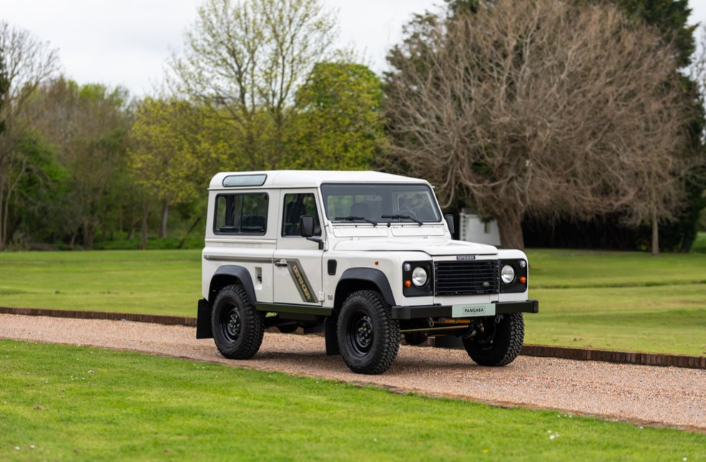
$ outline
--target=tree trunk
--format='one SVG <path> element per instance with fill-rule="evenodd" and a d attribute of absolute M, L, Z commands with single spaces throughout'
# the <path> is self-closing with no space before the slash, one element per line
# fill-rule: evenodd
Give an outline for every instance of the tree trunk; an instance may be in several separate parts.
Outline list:
<path fill-rule="evenodd" d="M 83 229 L 82 238 L 82 242 L 84 249 L 88 247 L 87 243 L 89 230 L 88 229 L 88 220 L 84 219 L 82 227 Z"/>
<path fill-rule="evenodd" d="M 656 207 L 652 207 L 652 242 L 651 246 L 652 256 L 660 256 L 659 243 L 659 234 L 658 221 L 657 216 Z"/>
<path fill-rule="evenodd" d="M 27 160 L 25 159 L 21 162 L 21 167 L 18 171 L 17 176 L 14 181 L 7 181 L 7 188 L 2 200 L 4 207 L 1 223 L 2 223 L 2 231 L 0 234 L 0 241 L 4 240 L 5 243 L 9 241 L 8 225 L 9 219 L 9 209 L 12 195 L 26 171 Z M 4 189 L 6 179 L 3 175 L 2 188 Z M 0 247 L 0 249 L 4 247 Z"/>
<path fill-rule="evenodd" d="M 147 241 L 148 237 L 147 234 L 148 210 L 149 212 L 147 200 L 145 197 L 143 200 L 142 215 L 141 237 L 140 238 L 139 248 L 143 250 L 147 250 Z"/>
<path fill-rule="evenodd" d="M 163 239 L 167 237 L 167 227 L 169 207 L 169 199 L 163 199 L 162 208 L 161 223 L 159 237 Z"/>
<path fill-rule="evenodd" d="M 2 230 L 0 231 L 0 235 L 2 238 L 2 244 L 0 247 L 0 249 L 5 249 L 7 244 L 9 243 L 8 227 L 9 217 L 9 211 L 11 191 L 9 187 L 7 193 L 8 194 L 4 194 L 4 201 L 2 214 L 2 220 L 0 223 Z"/>
<path fill-rule="evenodd" d="M 72 234 L 69 245 L 69 249 L 73 250 L 74 248 L 75 242 L 77 237 L 78 231 L 76 228 Z"/>
<path fill-rule="evenodd" d="M 5 247 L 5 235 L 3 231 L 3 225 L 5 218 L 3 211 L 4 207 L 4 174 L 2 170 L 2 166 L 0 164 L 0 251 L 3 251 Z"/>
<path fill-rule="evenodd" d="M 96 227 L 91 221 L 87 221 L 85 229 L 84 238 L 84 247 L 89 250 L 93 247 L 95 239 L 96 231 Z"/>
<path fill-rule="evenodd" d="M 502 247 L 506 249 L 515 249 L 524 250 L 524 240 L 521 225 L 521 215 L 519 212 L 511 211 L 507 211 L 496 217 L 498 225 Z"/>
<path fill-rule="evenodd" d="M 184 245 L 185 241 L 189 235 L 196 227 L 201 220 L 203 216 L 199 216 L 194 222 L 186 233 L 181 240 L 178 246 L 178 249 L 182 249 L 183 245 Z"/>
<path fill-rule="evenodd" d="M 122 239 L 123 237 L 123 211 L 122 206 L 119 210 L 119 214 L 118 235 L 118 239 Z M 112 234 L 111 236 L 111 240 L 114 240 L 114 236 Z"/>

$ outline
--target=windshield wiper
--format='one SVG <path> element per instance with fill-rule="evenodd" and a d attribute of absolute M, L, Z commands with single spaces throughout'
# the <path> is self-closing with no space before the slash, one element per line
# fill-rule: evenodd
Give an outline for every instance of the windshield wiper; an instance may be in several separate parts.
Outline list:
<path fill-rule="evenodd" d="M 398 219 L 407 219 L 411 220 L 415 222 L 421 226 L 423 225 L 423 222 L 419 220 L 408 215 L 399 214 L 395 214 L 393 215 L 382 215 L 381 218 Z"/>
<path fill-rule="evenodd" d="M 336 217 L 333 219 L 337 220 L 358 221 L 365 221 L 365 222 L 373 224 L 374 227 L 378 225 L 378 223 L 374 221 L 368 219 L 364 217 L 354 216 L 346 216 L 344 217 Z"/>

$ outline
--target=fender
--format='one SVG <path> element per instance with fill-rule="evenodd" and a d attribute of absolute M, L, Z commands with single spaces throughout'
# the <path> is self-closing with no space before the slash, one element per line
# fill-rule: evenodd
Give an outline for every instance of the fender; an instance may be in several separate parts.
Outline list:
<path fill-rule="evenodd" d="M 233 278 L 237 279 L 243 287 L 250 302 L 254 307 L 257 302 L 254 287 L 250 273 L 245 267 L 234 265 L 221 265 L 216 271 L 212 277 L 209 289 L 209 303 L 212 304 L 215 299 L 214 295 L 224 287 L 230 284 L 228 281 Z"/>
<path fill-rule="evenodd" d="M 345 270 L 338 282 L 336 290 L 336 297 L 338 300 L 339 292 L 339 287 L 346 281 L 352 281 L 356 280 L 369 282 L 376 286 L 381 293 L 386 302 L 391 306 L 395 306 L 396 305 L 392 291 L 386 275 L 380 270 L 372 268 L 350 268 Z"/>

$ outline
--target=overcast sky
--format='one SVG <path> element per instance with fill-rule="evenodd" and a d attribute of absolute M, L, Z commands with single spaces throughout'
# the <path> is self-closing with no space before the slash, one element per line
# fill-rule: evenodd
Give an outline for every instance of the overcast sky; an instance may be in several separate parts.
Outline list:
<path fill-rule="evenodd" d="M 135 95 L 142 95 L 149 92 L 153 83 L 159 81 L 164 63 L 171 50 L 181 47 L 183 30 L 196 18 L 196 8 L 203 0 L 0 0 L 0 19 L 29 30 L 58 49 L 65 74 L 81 83 L 97 82 L 125 86 Z M 376 72 L 384 70 L 386 49 L 399 40 L 402 26 L 414 13 L 436 8 L 442 0 L 323 0 L 328 6 L 339 11 L 340 45 L 351 45 L 364 52 L 371 61 Z M 706 0 L 691 0 L 692 14 L 691 23 L 706 23 Z"/>

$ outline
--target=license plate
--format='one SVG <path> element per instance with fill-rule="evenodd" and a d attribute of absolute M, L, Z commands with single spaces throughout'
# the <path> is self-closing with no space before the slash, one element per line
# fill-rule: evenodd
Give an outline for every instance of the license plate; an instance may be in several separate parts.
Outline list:
<path fill-rule="evenodd" d="M 452 307 L 452 318 L 473 317 L 494 316 L 496 312 L 494 303 L 487 303 L 485 304 L 454 305 Z"/>

